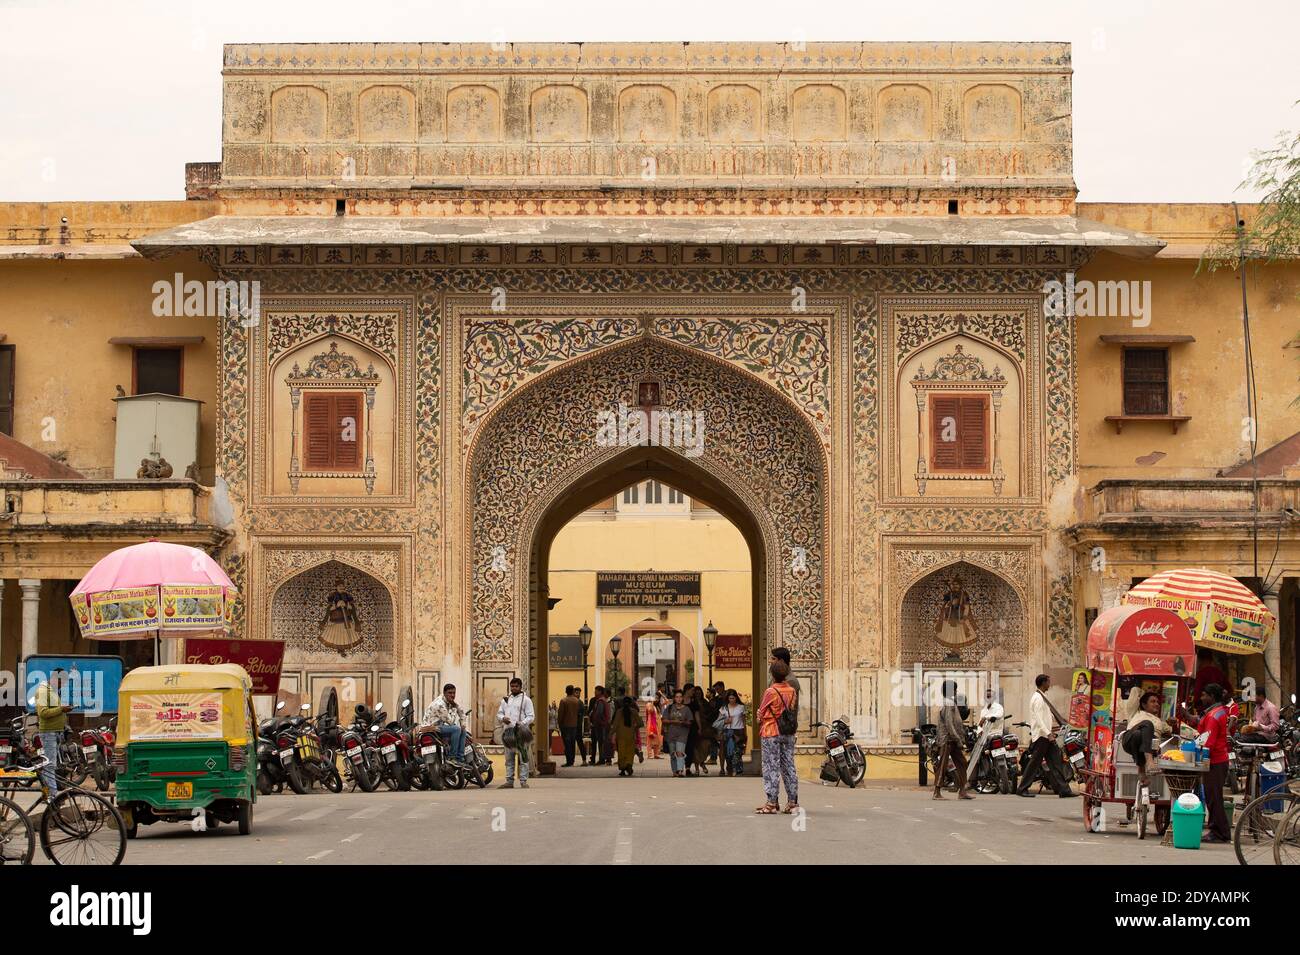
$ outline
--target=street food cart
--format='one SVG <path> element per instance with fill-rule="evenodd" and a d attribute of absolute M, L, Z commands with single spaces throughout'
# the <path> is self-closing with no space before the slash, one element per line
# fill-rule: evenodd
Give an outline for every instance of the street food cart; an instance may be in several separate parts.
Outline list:
<path fill-rule="evenodd" d="M 1161 698 L 1161 717 L 1176 726 L 1179 707 L 1189 690 L 1196 664 L 1193 633 L 1178 614 L 1159 607 L 1121 606 L 1101 612 L 1088 630 L 1086 650 L 1087 677 L 1091 687 L 1090 706 L 1086 715 L 1089 747 L 1087 765 L 1075 768 L 1082 783 L 1083 817 L 1088 832 L 1103 829 L 1105 803 L 1124 805 L 1127 819 L 1137 818 L 1139 838 L 1145 838 L 1150 811 L 1157 832 L 1164 834 L 1169 824 L 1171 799 L 1194 787 L 1199 770 L 1195 762 L 1170 766 L 1177 760 L 1161 761 L 1161 774 L 1151 778 L 1148 793 L 1140 791 L 1138 767 L 1121 747 L 1115 731 L 1121 692 L 1156 692 Z M 1075 719 L 1080 707 L 1071 705 L 1071 720 Z"/>

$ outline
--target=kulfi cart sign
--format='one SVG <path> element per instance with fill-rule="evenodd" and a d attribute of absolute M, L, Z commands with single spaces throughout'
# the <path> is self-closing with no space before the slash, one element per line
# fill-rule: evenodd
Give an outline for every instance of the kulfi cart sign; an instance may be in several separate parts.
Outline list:
<path fill-rule="evenodd" d="M 1123 605 L 1148 607 L 1167 611 L 1178 616 L 1191 632 L 1197 645 L 1232 654 L 1260 653 L 1276 629 L 1276 618 L 1256 595 L 1234 578 L 1217 572 L 1201 569 L 1183 569 L 1163 572 L 1147 579 L 1132 588 L 1122 599 Z"/>
<path fill-rule="evenodd" d="M 221 692 L 217 691 L 180 692 L 164 694 L 132 694 L 130 698 L 129 723 L 129 739 L 133 741 L 150 740 L 200 740 L 221 739 L 223 730 Z"/>

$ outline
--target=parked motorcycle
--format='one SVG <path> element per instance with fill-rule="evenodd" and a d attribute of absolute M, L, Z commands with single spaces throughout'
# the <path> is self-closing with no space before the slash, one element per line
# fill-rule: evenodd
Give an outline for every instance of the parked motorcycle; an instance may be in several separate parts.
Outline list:
<path fill-rule="evenodd" d="M 411 782 L 418 788 L 442 792 L 443 788 L 462 789 L 466 782 L 457 768 L 449 760 L 446 740 L 434 725 L 419 727 L 414 734 L 418 748 Z"/>
<path fill-rule="evenodd" d="M 988 794 L 999 792 L 1007 794 L 1012 791 L 1011 775 L 1007 767 L 1007 757 L 1006 734 L 1000 731 L 1000 725 L 1008 717 L 992 716 L 982 719 L 973 739 L 967 769 L 969 785 L 979 793 Z"/>
<path fill-rule="evenodd" d="M 291 718 L 286 726 L 281 727 L 277 735 L 279 754 L 290 787 L 298 794 L 305 794 L 316 782 L 335 794 L 342 791 L 342 780 L 335 763 L 333 751 L 322 745 L 321 735 L 314 720 L 309 719 L 306 715 L 310 710 L 310 704 L 303 703 L 300 709 L 303 715 Z"/>
<path fill-rule="evenodd" d="M 827 758 L 822 767 L 821 778 L 827 781 L 843 782 L 852 789 L 864 779 L 866 770 L 866 759 L 859 746 L 853 740 L 853 734 L 846 718 L 842 717 L 835 720 L 829 725 L 819 722 L 813 723 L 813 728 L 823 728 L 827 730 L 824 741 Z"/>
<path fill-rule="evenodd" d="M 378 755 L 368 740 L 368 729 L 374 718 L 362 705 L 357 704 L 353 723 L 340 733 L 340 749 L 343 756 L 344 778 L 366 793 L 374 792 L 378 785 L 382 766 L 378 761 Z"/>
<path fill-rule="evenodd" d="M 289 719 L 280 715 L 285 706 L 284 701 L 277 701 L 275 708 L 275 715 L 260 722 L 258 729 L 257 754 L 258 764 L 256 782 L 259 793 L 263 795 L 280 792 L 288 781 L 285 766 L 286 760 L 280 755 L 279 737 L 281 730 L 289 725 Z"/>
<path fill-rule="evenodd" d="M 383 762 L 382 781 L 392 789 L 407 791 L 411 788 L 413 765 L 411 734 L 401 721 L 397 720 L 382 726 L 377 723 L 370 727 Z M 409 699 L 402 703 L 404 715 L 410 708 Z M 378 715 L 382 716 L 382 709 L 378 709 Z"/>
<path fill-rule="evenodd" d="M 94 778 L 97 788 L 102 791 L 108 790 L 116 780 L 116 768 L 114 763 L 115 729 L 118 720 L 114 719 L 107 725 L 102 725 L 96 729 L 87 728 L 82 730 L 80 736 L 80 750 L 88 766 L 89 774 Z"/>
<path fill-rule="evenodd" d="M 483 746 L 467 736 L 465 743 L 460 774 L 467 782 L 473 783 L 481 788 L 486 788 L 494 779 L 494 767 L 486 751 Z"/>

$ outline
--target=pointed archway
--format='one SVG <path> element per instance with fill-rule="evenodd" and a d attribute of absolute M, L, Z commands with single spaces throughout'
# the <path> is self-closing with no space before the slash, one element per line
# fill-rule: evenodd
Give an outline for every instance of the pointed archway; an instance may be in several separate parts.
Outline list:
<path fill-rule="evenodd" d="M 685 347 L 646 336 L 551 369 L 495 409 L 477 433 L 468 458 L 466 536 L 470 542 L 464 591 L 480 734 L 489 730 L 490 714 L 481 701 L 496 699 L 512 676 L 521 675 L 536 697 L 545 655 L 537 653 L 546 625 L 545 579 L 551 539 L 574 515 L 636 481 L 657 478 L 715 507 L 742 532 L 751 554 L 756 671 L 770 646 L 788 646 L 811 705 L 800 709 L 810 717 L 816 712 L 826 631 L 826 459 L 820 440 L 802 412 L 771 386 L 731 365 Z M 659 411 L 698 416 L 703 440 L 696 446 L 661 441 L 625 446 L 602 439 L 601 427 L 608 414 L 639 407 L 646 381 L 653 381 Z"/>

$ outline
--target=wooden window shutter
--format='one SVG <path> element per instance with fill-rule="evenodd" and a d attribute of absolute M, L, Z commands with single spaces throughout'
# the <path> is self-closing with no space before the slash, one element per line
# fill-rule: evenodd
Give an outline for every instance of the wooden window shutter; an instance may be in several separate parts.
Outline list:
<path fill-rule="evenodd" d="M 332 445 L 332 396 L 325 394 L 309 394 L 304 397 L 303 409 L 304 435 L 304 469 L 312 471 L 330 470 L 333 460 Z"/>
<path fill-rule="evenodd" d="M 356 393 L 343 393 L 334 396 L 334 466 L 341 470 L 354 470 L 359 468 L 361 462 L 360 443 L 363 439 L 361 405 L 361 396 Z"/>
<path fill-rule="evenodd" d="M 953 396 L 935 396 L 930 397 L 931 419 L 931 467 L 935 470 L 958 470 L 961 466 L 960 439 L 960 399 Z M 955 440 L 944 440 L 945 436 L 955 438 Z"/>
<path fill-rule="evenodd" d="M 1168 350 L 1163 348 L 1126 348 L 1123 354 L 1123 413 L 1127 415 L 1168 415 Z"/>
<path fill-rule="evenodd" d="M 962 470 L 985 471 L 989 467 L 988 443 L 988 397 L 984 395 L 962 397 L 959 402 L 961 406 L 958 431 Z"/>

